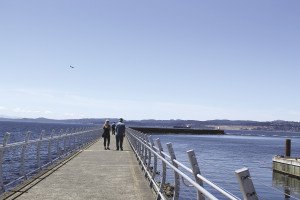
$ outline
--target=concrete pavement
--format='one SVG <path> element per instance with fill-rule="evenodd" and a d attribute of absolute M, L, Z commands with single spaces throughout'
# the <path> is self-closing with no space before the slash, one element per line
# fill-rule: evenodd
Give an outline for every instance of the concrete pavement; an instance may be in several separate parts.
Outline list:
<path fill-rule="evenodd" d="M 112 200 L 126 199 L 135 200 L 151 200 L 155 199 L 154 193 L 145 179 L 134 154 L 130 147 L 126 138 L 124 140 L 124 151 L 115 151 L 115 138 L 111 135 L 111 150 L 104 150 L 102 139 L 80 153 L 61 166 L 39 178 L 39 182 L 26 186 L 7 199 L 32 200 L 60 200 L 58 199 L 67 200 L 95 199 Z"/>

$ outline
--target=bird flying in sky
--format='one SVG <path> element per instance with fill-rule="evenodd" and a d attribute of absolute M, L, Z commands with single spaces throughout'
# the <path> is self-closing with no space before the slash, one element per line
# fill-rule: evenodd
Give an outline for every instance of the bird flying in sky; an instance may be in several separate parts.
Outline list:
<path fill-rule="evenodd" d="M 70 68 L 74 68 L 74 67 L 70 65 Z"/>

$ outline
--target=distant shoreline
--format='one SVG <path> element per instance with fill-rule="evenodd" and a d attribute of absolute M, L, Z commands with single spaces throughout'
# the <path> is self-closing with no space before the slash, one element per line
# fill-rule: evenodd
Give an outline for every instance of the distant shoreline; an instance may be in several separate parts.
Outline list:
<path fill-rule="evenodd" d="M 146 120 L 129 120 L 125 120 L 125 124 L 131 127 L 168 127 L 170 128 L 191 127 L 191 129 L 217 130 L 234 131 L 260 131 L 267 132 L 271 131 L 278 132 L 300 132 L 300 122 L 284 121 L 279 120 L 275 121 L 263 122 L 256 121 L 238 120 L 208 120 L 204 121 L 192 120 L 156 120 L 152 119 Z M 63 120 L 55 119 L 49 119 L 41 117 L 39 118 L 8 118 L 0 117 L 0 122 L 20 122 L 43 123 L 49 123 L 80 124 L 85 124 L 93 126 L 93 125 L 97 126 L 101 125 L 108 119 L 112 122 L 116 122 L 119 120 L 117 118 L 93 118 L 71 119 L 61 119 Z"/>

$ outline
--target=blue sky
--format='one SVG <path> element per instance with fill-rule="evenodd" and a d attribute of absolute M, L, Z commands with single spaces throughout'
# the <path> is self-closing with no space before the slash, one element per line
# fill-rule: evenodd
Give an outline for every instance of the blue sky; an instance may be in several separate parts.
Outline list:
<path fill-rule="evenodd" d="M 44 117 L 58 119 L 92 117 L 122 117 L 126 119 L 190 119 L 201 120 L 220 119 L 269 121 L 278 119 L 296 121 L 300 120 L 300 94 L 299 90 L 300 60 L 300 1 L 259 0 L 247 1 L 236 0 L 220 1 L 212 0 L 168 1 L 156 0 L 152 1 L 122 0 L 103 1 L 97 0 L 82 1 L 77 0 L 27 1 L 14 1 L 2 0 L 0 4 L 0 66 L 1 72 L 0 97 L 0 116 L 23 117 Z M 76 67 L 71 70 L 70 65 Z"/>

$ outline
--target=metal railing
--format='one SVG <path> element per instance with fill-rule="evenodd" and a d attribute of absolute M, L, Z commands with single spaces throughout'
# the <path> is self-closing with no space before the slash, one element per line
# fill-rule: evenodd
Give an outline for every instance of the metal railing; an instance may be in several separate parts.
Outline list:
<path fill-rule="evenodd" d="M 187 187 L 194 188 L 194 198 L 190 197 L 187 199 L 195 199 L 199 200 L 210 199 L 214 200 L 218 198 L 202 186 L 205 184 L 211 187 L 214 192 L 217 192 L 226 199 L 235 200 L 241 199 L 210 181 L 201 175 L 199 166 L 193 149 L 186 152 L 187 153 L 191 167 L 191 169 L 177 160 L 171 143 L 167 143 L 168 154 L 164 152 L 159 138 L 155 140 L 156 142 L 156 146 L 151 136 L 127 127 L 126 131 L 126 135 L 131 146 L 147 179 L 149 180 L 150 186 L 154 189 L 157 194 L 157 199 L 161 199 L 166 200 L 171 199 L 178 200 L 183 187 Z M 258 199 L 250 176 L 249 170 L 246 167 L 235 171 L 243 197 L 243 199 L 252 200 Z M 173 185 L 167 184 L 167 179 L 173 181 Z M 167 176 L 167 169 L 172 170 Z M 169 177 L 173 172 L 173 176 Z M 184 186 L 180 186 L 182 182 Z M 167 185 L 168 190 L 165 190 Z M 159 175 L 160 179 L 157 179 Z"/>
<path fill-rule="evenodd" d="M 93 142 L 101 137 L 102 129 L 96 128 L 91 128 L 83 127 L 71 131 L 67 130 L 61 130 L 57 134 L 54 129 L 47 138 L 44 131 L 41 132 L 38 139 L 30 140 L 31 133 L 29 130 L 26 134 L 25 140 L 21 142 L 9 143 L 10 132 L 5 134 L 3 140 L 3 144 L 0 148 L 0 195 L 43 169 L 57 161 L 63 160 L 67 156 L 81 149 L 87 145 Z"/>

